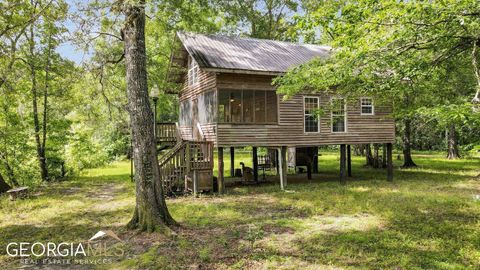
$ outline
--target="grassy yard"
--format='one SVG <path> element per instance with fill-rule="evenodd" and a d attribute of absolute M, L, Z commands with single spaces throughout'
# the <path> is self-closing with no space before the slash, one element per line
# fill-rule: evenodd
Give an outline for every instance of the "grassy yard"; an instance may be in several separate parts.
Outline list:
<path fill-rule="evenodd" d="M 289 181 L 288 191 L 280 192 L 278 183 L 267 185 L 229 188 L 225 196 L 203 195 L 198 198 L 188 197 L 169 199 L 167 203 L 173 216 L 182 226 L 169 232 L 150 234 L 127 231 L 124 227 L 132 214 L 134 202 L 134 186 L 129 179 L 129 163 L 123 162 L 106 167 L 87 171 L 84 175 L 67 181 L 36 188 L 28 199 L 11 202 L 5 197 L 0 197 L 0 269 L 11 269 L 20 266 L 18 260 L 5 255 L 5 246 L 12 241 L 54 241 L 83 242 L 99 230 L 111 229 L 124 240 L 125 256 L 114 258 L 113 265 L 96 265 L 102 269 L 480 269 L 480 202 L 476 197 L 480 192 L 480 179 L 475 178 L 480 172 L 480 158 L 475 158 L 447 161 L 441 155 L 417 154 L 413 157 L 419 166 L 415 169 L 398 169 L 402 162 L 395 160 L 395 182 L 386 182 L 386 171 L 363 168 L 364 158 L 353 157 L 353 176 L 345 187 L 338 183 L 338 155 L 325 153 L 320 158 L 319 173 L 310 181 L 304 180 L 306 176 L 297 177 L 299 181 Z M 248 157 L 240 155 L 236 159 L 236 164 L 243 159 L 251 164 Z M 75 265 L 74 269 L 90 269 L 91 266 Z"/>

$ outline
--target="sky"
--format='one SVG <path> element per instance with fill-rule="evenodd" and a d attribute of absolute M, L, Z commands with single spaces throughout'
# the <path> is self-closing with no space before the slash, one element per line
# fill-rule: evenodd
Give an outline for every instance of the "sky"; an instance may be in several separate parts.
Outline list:
<path fill-rule="evenodd" d="M 73 61 L 78 65 L 82 63 L 82 61 L 88 60 L 90 56 L 89 54 L 85 52 L 81 49 L 76 48 L 72 42 L 68 41 L 59 45 L 56 50 L 61 56 Z M 70 18 L 66 21 L 65 25 L 69 33 L 73 33 L 78 29 L 74 21 Z M 68 0 L 66 1 L 69 6 L 69 13 L 72 14 L 78 12 L 77 5 L 74 0 Z"/>
<path fill-rule="evenodd" d="M 63 43 L 57 48 L 57 52 L 63 57 L 75 62 L 78 65 L 87 60 L 92 56 L 92 52 L 84 52 L 83 49 L 78 49 L 72 42 L 66 41 L 68 42 Z M 86 3 L 85 0 L 65 0 L 69 6 L 69 13 L 72 14 L 78 13 L 77 7 L 82 5 Z M 68 19 L 65 25 L 70 33 L 74 33 L 77 29 L 77 25 L 75 23 L 72 19 Z M 301 15 L 305 12 L 301 9 L 296 13 Z M 299 42 L 303 44 L 303 38 L 302 36 Z M 259 8 L 262 9 L 261 5 Z M 321 33 L 316 33 L 319 35 Z"/>
<path fill-rule="evenodd" d="M 80 50 L 81 51 L 77 50 L 73 44 L 69 42 L 61 44 L 57 49 L 57 52 L 63 57 L 75 62 L 77 64 L 81 64 L 82 62 L 83 61 L 88 59 L 89 55 Z"/>

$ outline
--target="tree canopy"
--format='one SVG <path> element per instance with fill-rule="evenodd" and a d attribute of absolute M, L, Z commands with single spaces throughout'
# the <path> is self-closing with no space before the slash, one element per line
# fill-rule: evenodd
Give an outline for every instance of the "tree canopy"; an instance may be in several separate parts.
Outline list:
<path fill-rule="evenodd" d="M 178 117 L 178 96 L 164 92 L 167 87 L 165 80 L 176 31 L 214 33 L 329 45 L 332 49 L 329 59 L 316 59 L 297 67 L 275 80 L 279 91 L 287 98 L 301 92 L 335 91 L 349 100 L 366 95 L 374 97 L 376 103 L 392 102 L 394 106 L 393 116 L 397 121 L 398 146 L 402 148 L 446 150 L 445 136 L 455 135 L 462 151 L 474 148 L 479 142 L 479 87 L 480 2 L 472 0 L 420 1 L 366 0 L 352 1 L 268 0 L 228 1 L 177 0 L 173 1 L 148 1 L 144 4 L 146 17 L 145 35 L 148 88 L 156 86 L 160 89 L 157 120 L 176 121 Z M 102 1 L 74 2 L 58 0 L 22 0 L 0 2 L 0 139 L 0 175 L 12 186 L 64 179 L 86 168 L 98 166 L 112 160 L 131 157 L 131 134 L 127 103 L 124 39 L 121 33 L 124 16 L 119 10 L 126 1 Z M 83 62 L 73 62 L 59 49 L 66 44 L 72 45 L 85 54 Z"/>

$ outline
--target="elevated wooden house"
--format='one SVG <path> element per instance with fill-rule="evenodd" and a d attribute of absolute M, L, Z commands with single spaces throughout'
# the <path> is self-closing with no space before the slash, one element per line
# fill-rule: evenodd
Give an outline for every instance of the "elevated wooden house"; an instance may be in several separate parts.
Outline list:
<path fill-rule="evenodd" d="M 170 128 L 170 134 L 177 134 L 176 142 L 208 142 L 209 147 L 218 148 L 219 187 L 221 192 L 223 185 L 223 149 L 227 147 L 233 152 L 235 147 L 253 146 L 253 152 L 255 177 L 257 177 L 257 147 L 267 147 L 278 150 L 278 160 L 282 188 L 286 185 L 287 147 L 295 147 L 297 154 L 306 153 L 310 161 L 315 159 L 316 148 L 321 145 L 340 145 L 340 154 L 341 180 L 345 179 L 349 165 L 349 145 L 356 144 L 385 143 L 387 148 L 389 164 L 389 178 L 391 178 L 391 151 L 394 140 L 394 121 L 389 115 L 392 109 L 388 106 L 380 106 L 370 97 L 362 97 L 353 102 L 346 102 L 339 96 L 314 93 L 300 94 L 286 100 L 276 92 L 276 88 L 272 83 L 272 79 L 285 73 L 289 68 L 306 62 L 316 57 L 328 57 L 331 49 L 326 46 L 299 44 L 269 40 L 186 33 L 178 33 L 179 46 L 177 51 L 172 54 L 171 65 L 168 77 L 169 82 L 181 84 L 179 121 L 176 126 L 172 124 L 160 124 L 156 133 L 162 134 Z M 322 107 L 326 112 L 320 117 L 316 117 L 315 112 Z M 202 151 L 202 146 L 197 145 L 195 149 Z M 163 141 L 167 136 L 160 136 Z M 213 159 L 209 157 L 209 165 Z"/>

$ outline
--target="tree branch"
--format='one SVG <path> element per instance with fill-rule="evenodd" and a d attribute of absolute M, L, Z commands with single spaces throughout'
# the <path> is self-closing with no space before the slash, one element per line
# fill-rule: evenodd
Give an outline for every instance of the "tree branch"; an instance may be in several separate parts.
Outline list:
<path fill-rule="evenodd" d="M 106 32 L 92 32 L 98 35 L 94 37 L 89 40 L 93 40 L 103 35 L 104 35 L 108 36 L 113 37 L 120 41 L 123 41 L 123 38 L 119 36 Z"/>

